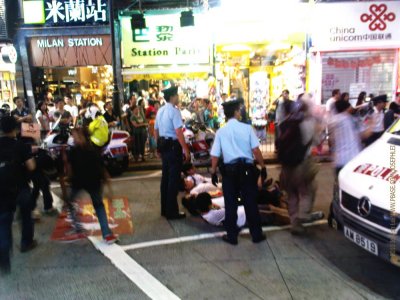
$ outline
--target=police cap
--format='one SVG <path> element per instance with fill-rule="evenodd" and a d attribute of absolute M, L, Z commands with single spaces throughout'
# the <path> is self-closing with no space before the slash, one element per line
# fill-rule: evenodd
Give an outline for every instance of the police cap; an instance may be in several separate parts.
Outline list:
<path fill-rule="evenodd" d="M 386 93 L 385 95 L 381 95 L 377 96 L 372 99 L 373 104 L 375 105 L 382 102 L 388 102 Z"/>
<path fill-rule="evenodd" d="M 162 91 L 164 95 L 164 99 L 168 102 L 169 102 L 171 97 L 177 95 L 178 95 L 178 88 L 176 87 L 171 87 Z"/>

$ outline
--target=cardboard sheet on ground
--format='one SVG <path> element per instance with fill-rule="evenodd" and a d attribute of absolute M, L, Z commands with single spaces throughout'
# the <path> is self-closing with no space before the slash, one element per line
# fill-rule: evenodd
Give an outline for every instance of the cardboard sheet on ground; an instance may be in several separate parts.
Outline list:
<path fill-rule="evenodd" d="M 128 199 L 127 197 L 114 197 L 111 199 L 105 199 L 103 200 L 107 215 L 110 229 L 116 234 L 120 235 L 125 234 L 133 234 L 133 224 Z M 77 214 L 81 224 L 89 236 L 101 236 L 100 224 L 99 223 L 90 197 L 88 195 L 77 200 L 76 204 L 78 205 Z M 73 240 L 73 230 L 71 221 L 68 217 L 67 211 L 63 211 L 59 216 L 56 222 L 56 226 L 51 236 L 51 240 L 58 241 L 66 241 Z"/>

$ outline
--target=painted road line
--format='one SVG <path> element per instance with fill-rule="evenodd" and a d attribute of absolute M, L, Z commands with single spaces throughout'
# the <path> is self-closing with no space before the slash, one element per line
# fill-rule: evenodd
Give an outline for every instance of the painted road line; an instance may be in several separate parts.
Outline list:
<path fill-rule="evenodd" d="M 126 181 L 139 180 L 152 178 L 161 177 L 161 171 L 157 171 L 155 172 L 147 175 L 135 176 L 129 176 L 125 177 L 113 178 L 110 180 L 113 182 L 119 182 Z M 60 188 L 60 184 L 58 183 L 52 183 L 51 186 L 51 188 Z"/>
<path fill-rule="evenodd" d="M 124 251 L 140 249 L 145 248 L 158 246 L 175 244 L 194 241 L 215 238 L 220 237 L 227 232 L 221 231 L 219 232 L 202 234 L 175 238 L 159 240 L 151 241 L 122 246 L 121 247 Z M 289 229 L 290 225 L 284 226 L 273 226 L 263 227 L 263 232 L 268 232 L 284 230 Z M 322 220 L 311 223 L 304 224 L 305 227 L 308 227 L 327 224 L 327 220 Z M 241 230 L 240 235 L 249 234 L 249 228 Z"/>
<path fill-rule="evenodd" d="M 109 245 L 105 244 L 99 237 L 89 237 L 89 239 L 98 250 L 102 253 L 123 273 L 139 288 L 149 297 L 152 299 L 169 300 L 181 299 L 171 291 L 134 260 L 117 244 Z"/>

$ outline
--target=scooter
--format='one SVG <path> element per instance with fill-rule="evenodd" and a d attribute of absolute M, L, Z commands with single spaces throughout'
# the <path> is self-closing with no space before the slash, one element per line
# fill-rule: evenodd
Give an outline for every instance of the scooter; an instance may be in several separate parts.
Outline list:
<path fill-rule="evenodd" d="M 111 130 L 109 141 L 102 149 L 102 156 L 104 160 L 105 167 L 111 176 L 119 175 L 128 169 L 129 163 L 129 158 L 128 145 L 130 141 L 130 136 L 128 132 L 120 130 Z M 63 164 L 62 159 L 62 151 L 68 151 L 74 144 L 73 137 L 71 136 L 69 127 L 59 127 L 59 120 L 57 120 L 52 130 L 44 140 L 41 148 L 46 149 L 49 155 L 56 163 L 57 168 L 56 172 L 58 173 Z M 47 174 L 54 178 L 55 174 Z"/>
<path fill-rule="evenodd" d="M 191 120 L 186 122 L 183 133 L 185 138 L 185 141 L 189 148 L 191 155 L 191 159 L 194 164 L 200 164 L 209 163 L 211 158 L 210 151 L 215 137 L 215 133 L 211 129 L 207 128 L 204 124 L 200 123 Z"/>

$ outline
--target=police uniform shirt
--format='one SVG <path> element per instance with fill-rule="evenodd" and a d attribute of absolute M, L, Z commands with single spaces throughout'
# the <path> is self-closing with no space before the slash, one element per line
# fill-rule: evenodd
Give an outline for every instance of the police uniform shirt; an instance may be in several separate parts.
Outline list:
<path fill-rule="evenodd" d="M 211 151 L 211 155 L 215 157 L 220 157 L 222 153 L 224 159 L 224 163 L 227 164 L 231 163 L 237 159 L 241 158 L 245 158 L 248 163 L 254 162 L 252 149 L 259 147 L 259 141 L 255 134 L 254 130 L 250 125 L 244 124 L 235 119 L 230 119 L 226 125 L 218 130 L 216 134 L 215 140 Z"/>
<path fill-rule="evenodd" d="M 159 131 L 159 136 L 161 137 L 168 138 L 177 139 L 177 136 L 175 130 L 179 128 L 183 127 L 182 117 L 180 111 L 175 106 L 168 102 L 166 105 L 160 108 L 156 116 L 155 129 Z"/>

